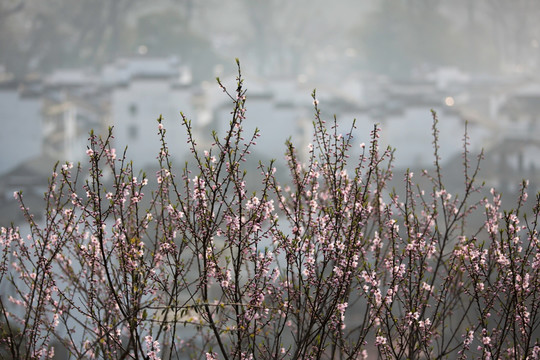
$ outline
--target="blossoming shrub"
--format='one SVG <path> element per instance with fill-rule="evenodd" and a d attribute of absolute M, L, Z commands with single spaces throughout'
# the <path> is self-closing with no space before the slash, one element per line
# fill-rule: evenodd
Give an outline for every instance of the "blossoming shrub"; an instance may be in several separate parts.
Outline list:
<path fill-rule="evenodd" d="M 341 134 L 336 123 L 324 124 L 315 97 L 314 133 L 307 160 L 303 162 L 290 142 L 286 154 L 290 179 L 284 184 L 277 180 L 273 164 L 259 165 L 260 181 L 248 185 L 244 163 L 257 139 L 258 131 L 245 140 L 242 128 L 247 100 L 239 69 L 236 91 L 230 92 L 220 84 L 233 105 L 230 126 L 222 138 L 215 134 L 211 149 L 197 149 L 189 121 L 184 117 L 193 163 L 178 172 L 170 160 L 164 129 L 159 119 L 157 128 L 162 144 L 156 176 L 135 176 L 133 166 L 111 148 L 112 133 L 105 140 L 91 134 L 88 152 L 88 174 L 68 163 L 54 170 L 46 195 L 44 223 L 36 223 L 21 194 L 17 194 L 30 230 L 26 236 L 16 228 L 1 228 L 0 297 L 0 357 L 6 359 L 38 359 L 54 357 L 55 350 L 72 359 L 329 359 L 372 358 L 395 359 L 476 358 L 539 358 L 540 255 L 537 228 L 540 199 L 535 198 L 532 212 L 522 212 L 528 196 L 524 185 L 515 210 L 502 211 L 500 195 L 493 190 L 490 198 L 482 198 L 475 181 L 479 162 L 471 166 L 464 138 L 464 192 L 452 196 L 443 185 L 438 154 L 436 117 L 434 113 L 435 171 L 422 174 L 432 185 L 424 188 L 415 185 L 415 174 L 406 173 L 401 197 L 387 186 L 392 176 L 391 149 L 379 149 L 377 128 L 359 158 L 349 158 L 352 133 Z M 473 228 L 468 219 L 481 212 L 486 222 L 479 228 Z"/>

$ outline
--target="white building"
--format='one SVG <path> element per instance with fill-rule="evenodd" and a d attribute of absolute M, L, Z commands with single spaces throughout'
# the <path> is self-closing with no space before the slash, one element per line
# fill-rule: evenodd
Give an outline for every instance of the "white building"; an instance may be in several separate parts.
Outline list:
<path fill-rule="evenodd" d="M 298 150 L 300 155 L 304 155 L 307 145 L 311 141 L 313 114 L 308 92 L 303 100 L 298 97 L 300 92 L 285 80 L 277 80 L 273 83 L 249 81 L 244 84 L 247 90 L 245 119 L 243 123 L 243 135 L 245 142 L 249 142 L 257 128 L 261 134 L 256 140 L 256 145 L 251 149 L 255 156 L 259 155 L 266 160 L 274 159 L 283 163 L 286 150 L 286 142 L 289 138 Z M 232 118 L 232 112 L 234 105 L 231 100 L 226 97 L 222 97 L 221 104 L 214 110 L 215 116 L 214 126 L 219 135 L 223 136 L 228 129 Z"/>
<path fill-rule="evenodd" d="M 107 94 L 103 92 L 99 79 L 96 73 L 82 69 L 80 70 L 69 69 L 55 71 L 43 80 L 42 110 L 43 126 L 42 132 L 43 140 L 43 154 L 58 161 L 80 162 L 84 163 L 87 159 L 85 152 L 89 144 L 88 141 L 91 130 L 100 135 L 105 135 L 108 119 Z"/>
<path fill-rule="evenodd" d="M 166 139 L 172 158 L 180 159 L 188 150 L 185 133 L 180 112 L 197 124 L 194 100 L 189 73 L 186 69 L 181 67 L 178 61 L 174 59 L 164 59 L 136 58 L 138 59 L 123 60 L 104 70 L 103 75 L 103 80 L 110 88 L 110 120 L 114 128 L 114 142 L 117 152 L 123 152 L 127 145 L 127 158 L 133 160 L 137 168 L 157 165 L 157 160 L 161 147 L 160 139 L 158 135 L 158 124 L 157 120 L 161 115 L 166 132 Z"/>
<path fill-rule="evenodd" d="M 5 173 L 11 170 L 21 163 L 34 157 L 40 155 L 42 148 L 42 136 L 41 101 L 39 94 L 35 94 L 27 90 L 24 86 L 18 87 L 11 83 L 0 83 L 0 121 L 1 125 L 0 138 L 0 175 Z"/>

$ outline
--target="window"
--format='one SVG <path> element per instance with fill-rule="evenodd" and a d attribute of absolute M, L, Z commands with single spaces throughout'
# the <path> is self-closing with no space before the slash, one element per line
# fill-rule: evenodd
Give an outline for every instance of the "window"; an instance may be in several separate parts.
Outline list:
<path fill-rule="evenodd" d="M 129 125 L 128 128 L 128 135 L 130 139 L 136 139 L 138 136 L 138 127 L 135 125 Z"/>
<path fill-rule="evenodd" d="M 136 116 L 138 111 L 137 105 L 134 103 L 133 103 L 129 105 L 128 110 L 130 115 L 132 116 Z"/>

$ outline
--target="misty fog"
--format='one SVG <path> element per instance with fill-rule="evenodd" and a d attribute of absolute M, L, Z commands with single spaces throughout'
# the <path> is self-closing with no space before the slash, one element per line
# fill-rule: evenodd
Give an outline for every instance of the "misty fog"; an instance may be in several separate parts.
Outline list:
<path fill-rule="evenodd" d="M 262 134 L 255 157 L 283 162 L 284 142 L 289 137 L 303 150 L 311 141 L 311 122 L 313 118 L 312 90 L 316 87 L 322 113 L 330 120 L 335 114 L 345 133 L 353 119 L 357 119 L 353 155 L 360 153 L 360 144 L 367 141 L 375 123 L 382 128 L 382 143 L 396 147 L 396 169 L 423 168 L 432 166 L 431 109 L 438 111 L 442 160 L 453 170 L 461 164 L 462 139 L 467 121 L 472 153 L 487 150 L 482 177 L 487 184 L 514 192 L 521 178 L 529 178 L 534 190 L 538 179 L 540 84 L 537 74 L 540 66 L 540 2 L 532 0 L 379 0 L 339 0 L 331 2 L 319 0 L 200 0 L 107 0 L 85 1 L 51 0 L 0 0 L 0 225 L 17 219 L 13 192 L 23 188 L 30 204 L 39 204 L 55 161 L 84 162 L 89 130 L 104 133 L 112 125 L 119 154 L 128 145 L 127 155 L 140 169 L 153 169 L 159 148 L 156 119 L 163 114 L 170 138 L 173 155 L 180 164 L 187 155 L 180 112 L 192 121 L 201 146 L 209 146 L 211 130 L 222 131 L 230 116 L 230 102 L 215 83 L 218 76 L 228 87 L 235 88 L 235 57 L 240 59 L 248 95 L 246 130 L 261 129 Z"/>

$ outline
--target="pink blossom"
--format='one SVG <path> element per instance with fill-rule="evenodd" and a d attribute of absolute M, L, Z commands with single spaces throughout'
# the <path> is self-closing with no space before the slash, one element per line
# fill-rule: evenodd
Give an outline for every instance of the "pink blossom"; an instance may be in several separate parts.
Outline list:
<path fill-rule="evenodd" d="M 386 345 L 387 341 L 386 337 L 380 335 L 376 337 L 375 341 L 375 345 L 378 346 Z"/>

